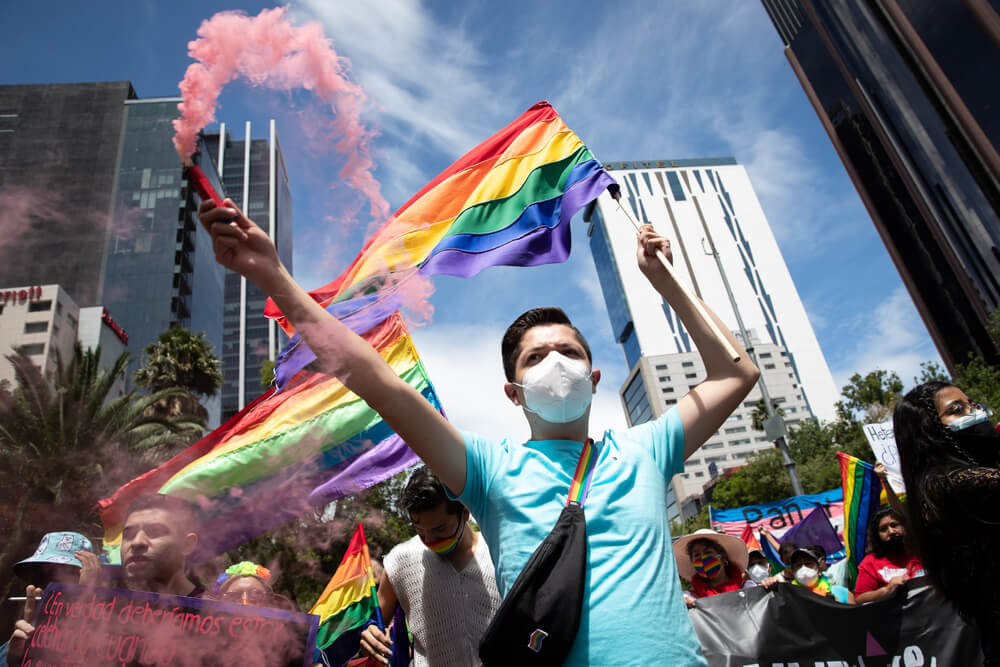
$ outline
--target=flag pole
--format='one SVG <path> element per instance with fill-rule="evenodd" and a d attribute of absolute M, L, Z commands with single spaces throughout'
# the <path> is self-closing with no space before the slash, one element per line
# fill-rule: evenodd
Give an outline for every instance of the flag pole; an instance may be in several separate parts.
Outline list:
<path fill-rule="evenodd" d="M 711 333 L 718 343 L 722 345 L 729 358 L 735 363 L 739 362 L 741 357 L 727 337 L 721 332 L 715 320 L 706 309 L 701 300 L 688 289 L 679 279 L 671 264 L 660 250 L 656 250 L 656 256 L 670 277 L 678 286 L 681 291 L 693 304 L 698 314 L 708 325 Z M 622 205 L 620 192 L 612 194 L 619 208 L 633 226 L 638 233 L 641 227 L 637 223 Z"/>

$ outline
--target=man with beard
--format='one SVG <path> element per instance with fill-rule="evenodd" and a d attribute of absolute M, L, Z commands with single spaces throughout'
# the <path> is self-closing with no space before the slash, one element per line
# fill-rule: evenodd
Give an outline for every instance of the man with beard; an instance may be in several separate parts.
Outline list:
<path fill-rule="evenodd" d="M 877 601 L 893 595 L 900 586 L 911 578 L 925 574 L 919 559 L 908 550 L 905 539 L 906 535 L 904 517 L 894 508 L 885 508 L 877 512 L 869 526 L 868 537 L 870 552 L 859 564 L 855 592 L 856 602 L 861 603 Z"/>
<path fill-rule="evenodd" d="M 198 542 L 196 512 L 194 507 L 180 498 L 159 494 L 154 494 L 139 498 L 130 505 L 123 527 L 121 551 L 124 578 L 129 589 L 189 597 L 201 597 L 205 591 L 204 587 L 190 580 L 185 570 L 187 557 L 194 552 Z"/>

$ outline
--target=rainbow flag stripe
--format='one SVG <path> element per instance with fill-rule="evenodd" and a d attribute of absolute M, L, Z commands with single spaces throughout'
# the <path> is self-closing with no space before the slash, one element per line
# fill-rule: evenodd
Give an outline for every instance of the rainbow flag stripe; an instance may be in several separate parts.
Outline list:
<path fill-rule="evenodd" d="M 844 453 L 838 452 L 844 498 L 844 541 L 847 560 L 848 588 L 853 590 L 857 575 L 857 568 L 866 551 L 867 528 L 880 503 L 881 484 L 877 477 L 871 464 Z"/>
<path fill-rule="evenodd" d="M 280 394 L 271 389 L 222 426 L 169 461 L 123 486 L 114 495 L 97 503 L 106 532 L 106 547 L 118 545 L 125 511 L 134 498 L 153 493 L 175 494 L 198 504 L 204 513 L 198 557 L 211 557 L 305 512 L 380 482 L 417 462 L 417 457 L 372 408 L 333 377 L 308 370 L 300 371 Z M 398 312 L 363 335 L 400 377 L 441 411 L 440 403 Z"/>
<path fill-rule="evenodd" d="M 310 294 L 353 331 L 362 332 L 402 305 L 401 285 L 416 274 L 473 277 L 486 267 L 500 265 L 528 266 L 565 261 L 570 251 L 569 221 L 576 212 L 608 188 L 618 188 L 613 179 L 547 102 L 539 102 L 503 129 L 453 163 L 400 208 L 367 243 L 348 269 L 334 281 Z M 316 358 L 296 335 L 283 351 L 275 371 L 279 388 L 296 372 Z M 291 335 L 294 329 L 269 299 L 265 311 Z"/>
<path fill-rule="evenodd" d="M 371 564 L 363 527 L 360 522 L 355 530 L 347 550 L 333 576 L 309 613 L 320 616 L 316 645 L 326 653 L 332 664 L 342 664 L 353 657 L 359 650 L 360 633 L 364 625 L 373 614 L 377 601 L 373 598 L 370 578 Z"/>
<path fill-rule="evenodd" d="M 583 506 L 590 487 L 592 472 L 596 463 L 598 453 L 593 441 L 588 439 L 585 443 L 571 482 L 567 501 L 567 505 L 573 502 Z"/>

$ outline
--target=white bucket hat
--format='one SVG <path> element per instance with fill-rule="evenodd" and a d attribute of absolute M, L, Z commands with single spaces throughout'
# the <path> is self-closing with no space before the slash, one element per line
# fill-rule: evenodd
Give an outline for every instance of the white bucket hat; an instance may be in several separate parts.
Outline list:
<path fill-rule="evenodd" d="M 690 543 L 697 540 L 706 539 L 716 543 L 726 555 L 729 562 L 737 566 L 741 571 L 745 571 L 748 565 L 748 551 L 745 543 L 738 537 L 714 531 L 710 529 L 700 529 L 691 534 L 680 537 L 672 544 L 679 574 L 684 578 L 690 581 L 694 575 L 693 567 L 687 549 Z"/>

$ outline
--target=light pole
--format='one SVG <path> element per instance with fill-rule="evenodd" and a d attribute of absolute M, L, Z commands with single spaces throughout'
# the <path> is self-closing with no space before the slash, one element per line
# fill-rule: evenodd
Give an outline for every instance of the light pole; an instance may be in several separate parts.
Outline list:
<path fill-rule="evenodd" d="M 790 479 L 794 495 L 803 495 L 804 491 L 798 476 L 795 463 L 791 457 L 786 440 L 786 427 L 783 419 L 775 410 L 766 386 L 762 371 L 757 382 L 769 417 L 764 423 L 764 433 L 781 451 L 782 460 Z M 693 195 L 692 199 L 710 249 L 705 252 L 714 257 L 736 319 L 740 334 L 747 352 L 753 363 L 759 367 L 757 357 L 744 324 L 728 278 L 706 222 L 699 198 Z"/>

